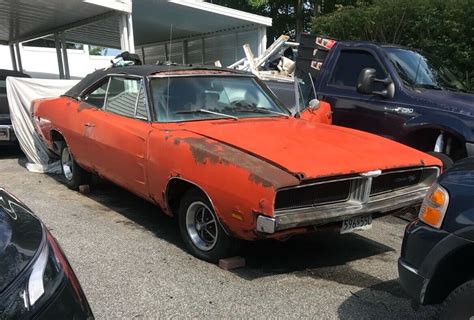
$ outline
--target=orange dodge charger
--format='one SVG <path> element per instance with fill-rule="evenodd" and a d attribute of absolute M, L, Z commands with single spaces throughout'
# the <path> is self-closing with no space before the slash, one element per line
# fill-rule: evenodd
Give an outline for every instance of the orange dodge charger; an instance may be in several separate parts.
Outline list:
<path fill-rule="evenodd" d="M 177 216 L 182 237 L 190 252 L 201 259 L 212 261 L 234 254 L 240 239 L 251 240 L 267 238 L 284 239 L 292 235 L 316 231 L 321 227 L 336 227 L 343 233 L 371 227 L 372 219 L 420 204 L 428 189 L 441 170 L 441 161 L 426 154 L 378 136 L 330 124 L 330 108 L 326 103 L 315 104 L 294 115 L 284 108 L 267 87 L 253 75 L 238 71 L 217 68 L 149 65 L 118 67 L 95 71 L 59 98 L 34 100 L 32 110 L 38 132 L 52 151 L 59 156 L 64 177 L 68 186 L 74 189 L 87 182 L 92 172 L 156 204 L 168 215 Z"/>

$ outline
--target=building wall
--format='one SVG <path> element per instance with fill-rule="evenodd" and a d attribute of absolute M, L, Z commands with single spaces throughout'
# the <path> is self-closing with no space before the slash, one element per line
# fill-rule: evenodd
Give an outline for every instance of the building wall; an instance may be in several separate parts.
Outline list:
<path fill-rule="evenodd" d="M 171 61 L 179 64 L 184 63 L 213 65 L 216 60 L 219 60 L 223 66 L 227 66 L 239 60 L 245 56 L 242 46 L 245 44 L 249 44 L 255 56 L 258 56 L 261 52 L 262 34 L 257 27 L 252 29 L 236 30 L 213 34 L 202 37 L 175 41 L 170 44 L 165 42 L 144 46 L 142 51 L 141 47 L 136 48 L 136 52 L 143 58 L 143 52 L 146 64 L 153 64 L 159 61 Z M 188 57 L 185 62 L 183 47 L 185 44 L 185 40 L 187 44 Z M 166 58 L 166 52 L 170 58 Z"/>
<path fill-rule="evenodd" d="M 55 48 L 48 48 L 23 46 L 21 50 L 22 62 L 24 72 L 36 78 L 59 79 L 59 71 L 56 52 Z M 84 46 L 84 50 L 67 49 L 68 54 L 69 66 L 71 78 L 81 78 L 97 69 L 106 67 L 110 65 L 110 61 L 114 56 L 93 56 L 89 55 L 88 46 Z M 0 69 L 12 69 L 10 50 L 8 46 L 0 46 Z"/>

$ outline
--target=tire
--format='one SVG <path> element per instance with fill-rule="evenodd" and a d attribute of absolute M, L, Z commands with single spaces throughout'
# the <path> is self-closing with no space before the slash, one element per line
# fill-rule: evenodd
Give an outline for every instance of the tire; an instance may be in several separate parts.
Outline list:
<path fill-rule="evenodd" d="M 178 222 L 181 235 L 184 242 L 189 252 L 194 256 L 200 259 L 210 262 L 216 262 L 220 259 L 234 255 L 238 248 L 238 240 L 228 235 L 221 226 L 210 202 L 204 194 L 196 189 L 190 189 L 185 194 L 181 200 L 178 215 Z"/>
<path fill-rule="evenodd" d="M 454 165 L 454 161 L 447 155 L 443 153 L 431 151 L 430 152 L 426 152 L 430 155 L 437 158 L 442 162 L 443 166 L 443 171 L 447 170 L 453 166 Z"/>
<path fill-rule="evenodd" d="M 66 184 L 70 189 L 74 190 L 78 190 L 80 185 L 88 184 L 90 180 L 90 174 L 80 167 L 74 159 L 72 155 L 69 151 L 69 149 L 66 143 L 62 143 L 60 150 L 60 161 L 62 174 Z"/>
<path fill-rule="evenodd" d="M 440 319 L 467 320 L 474 318 L 474 280 L 471 280 L 464 283 L 458 287 L 447 297 L 443 303 L 440 315 Z"/>

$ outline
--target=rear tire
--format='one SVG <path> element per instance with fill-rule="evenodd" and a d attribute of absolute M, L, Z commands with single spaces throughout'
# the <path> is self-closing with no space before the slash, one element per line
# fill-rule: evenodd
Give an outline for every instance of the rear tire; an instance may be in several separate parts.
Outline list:
<path fill-rule="evenodd" d="M 455 319 L 466 320 L 473 319 L 474 315 L 474 280 L 470 280 L 457 287 L 445 300 L 442 305 L 442 311 L 441 309 L 440 319 Z"/>
<path fill-rule="evenodd" d="M 221 226 L 210 202 L 204 194 L 195 188 L 187 191 L 181 200 L 178 215 L 178 222 L 181 235 L 184 242 L 189 252 L 194 256 L 200 259 L 210 262 L 216 262 L 220 259 L 234 255 L 238 248 L 238 240 L 226 234 L 225 230 Z"/>
<path fill-rule="evenodd" d="M 428 152 L 426 152 L 430 155 L 437 158 L 442 162 L 444 171 L 449 169 L 450 168 L 454 165 L 454 162 L 451 157 L 443 153 L 432 151 Z"/>
<path fill-rule="evenodd" d="M 66 184 L 69 188 L 77 191 L 80 185 L 89 184 L 90 178 L 90 174 L 80 167 L 74 159 L 66 143 L 62 143 L 60 151 L 60 158 L 61 170 Z"/>

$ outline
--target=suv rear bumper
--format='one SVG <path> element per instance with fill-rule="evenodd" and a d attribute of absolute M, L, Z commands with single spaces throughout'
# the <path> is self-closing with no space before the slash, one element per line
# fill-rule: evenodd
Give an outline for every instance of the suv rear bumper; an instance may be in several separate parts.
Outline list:
<path fill-rule="evenodd" d="M 16 143 L 17 141 L 17 139 L 12 125 L 0 125 L 0 144 L 11 143 Z"/>

